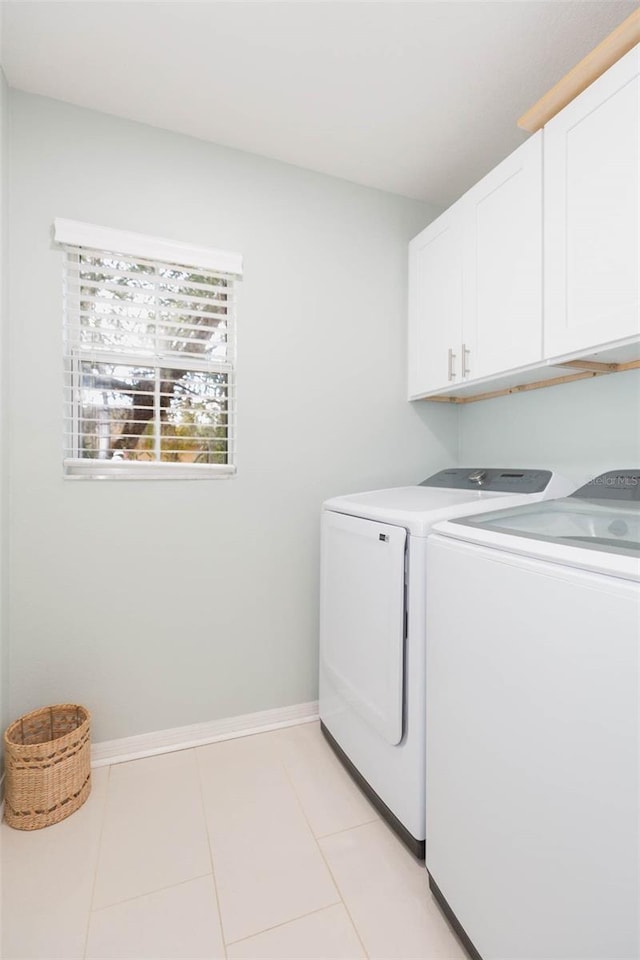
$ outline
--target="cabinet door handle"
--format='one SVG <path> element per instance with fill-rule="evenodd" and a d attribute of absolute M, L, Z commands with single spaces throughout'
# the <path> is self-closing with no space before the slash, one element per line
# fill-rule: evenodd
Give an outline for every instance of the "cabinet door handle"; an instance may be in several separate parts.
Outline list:
<path fill-rule="evenodd" d="M 467 346 L 464 342 L 462 345 L 462 376 L 464 377 L 469 376 L 471 372 L 470 366 L 467 365 L 467 358 L 470 357 L 471 349 L 467 347 Z"/>
<path fill-rule="evenodd" d="M 448 353 L 448 381 L 453 381 L 455 378 L 455 372 L 454 363 L 456 356 L 452 348 L 449 348 Z"/>

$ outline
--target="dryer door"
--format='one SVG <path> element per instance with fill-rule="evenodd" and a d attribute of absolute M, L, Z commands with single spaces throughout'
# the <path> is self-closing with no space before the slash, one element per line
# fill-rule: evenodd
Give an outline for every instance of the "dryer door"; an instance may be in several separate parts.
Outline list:
<path fill-rule="evenodd" d="M 396 745 L 402 739 L 403 701 L 403 662 L 405 607 L 404 575 L 406 532 L 404 528 L 325 511 L 322 520 L 320 650 L 323 666 L 337 690 L 347 703 L 390 744 Z"/>

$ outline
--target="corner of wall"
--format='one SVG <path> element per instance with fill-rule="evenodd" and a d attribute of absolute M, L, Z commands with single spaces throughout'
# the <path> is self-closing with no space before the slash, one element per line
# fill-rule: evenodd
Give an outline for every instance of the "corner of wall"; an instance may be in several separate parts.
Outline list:
<path fill-rule="evenodd" d="M 8 515 L 6 474 L 7 470 L 6 446 L 7 376 L 6 343 L 8 296 L 8 273 L 7 268 L 8 246 L 7 240 L 8 220 L 8 88 L 2 67 L 0 65 L 0 732 L 4 730 L 8 723 L 9 697 L 9 651 L 7 585 L 8 568 L 7 553 Z M 0 780 L 0 797 L 3 785 Z"/>

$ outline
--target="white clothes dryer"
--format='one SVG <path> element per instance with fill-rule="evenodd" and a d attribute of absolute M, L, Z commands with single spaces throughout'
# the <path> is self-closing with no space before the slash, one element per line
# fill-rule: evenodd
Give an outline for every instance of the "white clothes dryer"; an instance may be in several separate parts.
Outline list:
<path fill-rule="evenodd" d="M 388 822 L 417 856 L 424 857 L 425 825 L 425 648 L 426 610 L 429 599 L 426 588 L 426 542 L 431 527 L 439 521 L 568 494 L 575 486 L 548 470 L 486 469 L 450 468 L 437 473 L 418 485 L 380 490 L 334 498 L 324 502 L 321 521 L 321 541 L 319 710 L 322 730 L 333 749 Z"/>

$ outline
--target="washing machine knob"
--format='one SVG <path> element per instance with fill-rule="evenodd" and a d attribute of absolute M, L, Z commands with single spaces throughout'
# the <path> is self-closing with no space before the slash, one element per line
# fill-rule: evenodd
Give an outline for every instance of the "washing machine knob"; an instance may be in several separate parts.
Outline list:
<path fill-rule="evenodd" d="M 484 483 L 487 477 L 487 471 L 483 470 L 477 470 L 468 475 L 468 479 L 471 483 L 475 483 L 480 486 Z"/>

